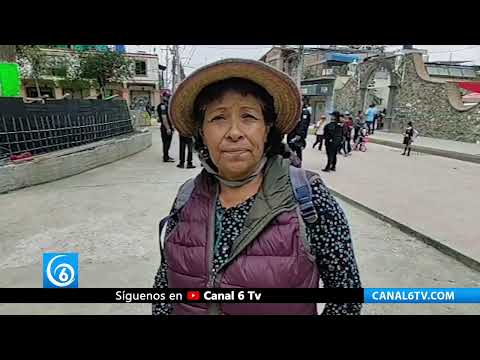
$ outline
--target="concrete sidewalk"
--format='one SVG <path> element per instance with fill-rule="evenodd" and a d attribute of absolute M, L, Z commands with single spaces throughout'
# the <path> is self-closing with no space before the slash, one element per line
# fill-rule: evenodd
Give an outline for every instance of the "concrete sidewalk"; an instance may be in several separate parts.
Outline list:
<path fill-rule="evenodd" d="M 354 152 L 351 157 L 338 156 L 337 172 L 320 173 L 326 184 L 338 195 L 406 231 L 471 267 L 480 270 L 480 227 L 478 215 L 480 211 L 480 192 L 478 186 L 480 175 L 480 165 L 416 152 L 409 157 L 401 156 L 400 149 L 369 143 L 367 152 Z M 324 151 L 320 152 L 311 148 L 314 138 L 310 135 L 304 157 L 304 168 L 319 171 L 325 166 L 326 156 Z"/>
<path fill-rule="evenodd" d="M 457 141 L 424 137 L 420 135 L 415 141 L 412 146 L 412 151 L 415 151 L 433 155 L 446 157 L 469 162 L 480 163 L 480 144 L 468 143 Z M 375 131 L 375 133 L 369 137 L 370 141 L 375 143 L 404 149 L 402 134 L 391 133 L 380 131 Z"/>

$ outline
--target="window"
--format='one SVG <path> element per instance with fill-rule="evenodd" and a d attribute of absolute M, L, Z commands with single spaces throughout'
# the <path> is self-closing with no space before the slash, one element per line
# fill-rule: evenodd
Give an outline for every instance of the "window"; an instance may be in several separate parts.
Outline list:
<path fill-rule="evenodd" d="M 451 67 L 450 66 L 449 71 L 450 76 L 457 77 L 463 77 L 463 73 L 461 68 L 457 68 Z"/>
<path fill-rule="evenodd" d="M 331 68 L 326 68 L 328 69 L 323 69 L 322 71 L 322 75 L 325 76 L 332 75 L 333 73 L 333 69 Z"/>
<path fill-rule="evenodd" d="M 147 75 L 146 70 L 146 62 L 144 61 L 137 61 L 139 60 L 135 61 L 135 75 Z"/>
<path fill-rule="evenodd" d="M 437 75 L 444 76 L 448 76 L 450 75 L 447 67 L 436 67 Z"/>
<path fill-rule="evenodd" d="M 427 66 L 427 72 L 431 75 L 439 75 L 438 68 L 439 67 L 431 66 Z"/>
<path fill-rule="evenodd" d="M 54 99 L 53 90 L 52 88 L 42 88 L 41 86 L 40 90 L 41 96 L 46 95 L 51 99 Z M 31 97 L 34 98 L 38 97 L 36 87 L 27 87 L 26 89 L 27 97 Z"/>
<path fill-rule="evenodd" d="M 319 89 L 319 93 L 322 94 L 327 94 L 329 91 L 329 87 L 327 86 L 320 86 Z"/>
<path fill-rule="evenodd" d="M 469 77 L 473 78 L 476 77 L 475 70 L 473 69 L 467 68 L 463 68 L 462 70 L 464 78 L 465 77 Z"/>

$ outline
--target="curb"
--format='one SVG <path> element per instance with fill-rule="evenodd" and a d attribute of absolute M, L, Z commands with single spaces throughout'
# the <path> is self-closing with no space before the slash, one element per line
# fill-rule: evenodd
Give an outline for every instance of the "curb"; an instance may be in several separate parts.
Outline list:
<path fill-rule="evenodd" d="M 437 149 L 413 144 L 411 147 L 412 151 L 416 151 L 422 153 L 426 153 L 432 155 L 445 157 L 463 161 L 475 163 L 480 164 L 480 156 L 471 154 L 459 153 L 459 152 Z M 400 143 L 388 140 L 378 139 L 369 137 L 369 142 L 392 147 L 403 149 L 404 145 Z"/>
<path fill-rule="evenodd" d="M 329 187 L 327 188 L 337 197 L 356 207 L 393 226 L 405 233 L 412 236 L 425 243 L 435 248 L 444 254 L 451 257 L 472 269 L 480 272 L 480 262 L 463 254 L 456 250 L 448 246 L 429 236 L 419 232 L 410 227 L 384 215 L 377 211 L 364 205 L 357 201 Z"/>
<path fill-rule="evenodd" d="M 11 162 L 0 167 L 0 195 L 15 191 L 24 188 L 51 182 L 79 174 L 104 165 L 112 163 L 135 154 L 149 148 L 152 144 L 152 134 L 148 131 L 143 132 L 136 132 L 123 136 L 113 137 L 108 139 L 76 147 L 55 151 L 48 153 L 39 155 L 27 161 L 20 163 Z"/>

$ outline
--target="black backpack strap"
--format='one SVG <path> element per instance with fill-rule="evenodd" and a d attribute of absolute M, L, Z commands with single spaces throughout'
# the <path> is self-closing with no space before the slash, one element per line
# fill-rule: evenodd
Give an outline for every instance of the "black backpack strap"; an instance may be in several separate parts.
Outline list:
<path fill-rule="evenodd" d="M 191 178 L 184 183 L 180 188 L 177 194 L 176 198 L 174 202 L 173 208 L 169 215 L 160 220 L 159 227 L 159 235 L 160 251 L 163 252 L 163 245 L 164 239 L 162 239 L 162 233 L 166 225 L 170 219 L 174 216 L 178 214 L 183 207 L 188 201 L 194 189 L 195 185 L 195 178 Z"/>
<path fill-rule="evenodd" d="M 299 205 L 300 211 L 303 219 L 308 223 L 315 223 L 318 219 L 318 215 L 316 210 L 313 204 L 312 197 L 312 190 L 310 184 L 306 171 L 303 169 L 292 166 L 290 166 L 289 169 L 291 183 L 295 198 Z"/>

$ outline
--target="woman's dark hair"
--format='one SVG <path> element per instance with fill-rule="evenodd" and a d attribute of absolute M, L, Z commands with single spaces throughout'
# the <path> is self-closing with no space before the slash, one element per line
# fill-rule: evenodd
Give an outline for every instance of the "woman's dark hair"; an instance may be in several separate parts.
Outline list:
<path fill-rule="evenodd" d="M 199 131 L 202 126 L 204 119 L 206 106 L 215 101 L 220 99 L 229 91 L 234 91 L 244 96 L 251 95 L 260 101 L 263 115 L 266 125 L 270 127 L 265 148 L 267 157 L 278 155 L 288 158 L 291 155 L 286 146 L 282 141 L 282 135 L 275 125 L 277 116 L 274 107 L 274 99 L 263 87 L 250 80 L 235 77 L 219 81 L 211 84 L 203 88 L 195 100 L 193 110 L 193 115 L 197 129 L 194 139 L 194 149 L 200 153 L 205 147 L 204 143 Z M 213 165 L 210 160 L 209 166 Z"/>
<path fill-rule="evenodd" d="M 412 126 L 413 124 L 410 120 L 408 123 L 409 126 Z"/>

